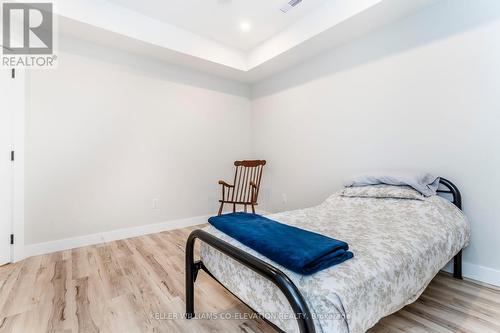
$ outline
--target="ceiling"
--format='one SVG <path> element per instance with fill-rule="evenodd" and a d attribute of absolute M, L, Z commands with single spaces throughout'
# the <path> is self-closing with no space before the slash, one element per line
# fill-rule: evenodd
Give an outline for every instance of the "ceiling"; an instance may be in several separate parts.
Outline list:
<path fill-rule="evenodd" d="M 242 51 L 249 51 L 284 29 L 328 1 L 333 0 L 304 0 L 286 14 L 279 9 L 290 0 L 140 0 L 107 0 L 113 3 L 161 21 L 168 23 Z M 248 23 L 251 28 L 247 31 L 241 31 L 240 26 L 243 22 Z"/>
<path fill-rule="evenodd" d="M 76 0 L 59 1 L 55 9 L 58 19 L 58 30 L 61 35 L 85 40 L 166 62 L 179 65 L 241 82 L 257 82 L 296 65 L 320 53 L 331 49 L 416 12 L 441 0 L 305 0 L 286 14 L 279 10 L 288 0 Z M 251 24 L 251 29 L 245 32 L 239 27 L 244 20 Z"/>

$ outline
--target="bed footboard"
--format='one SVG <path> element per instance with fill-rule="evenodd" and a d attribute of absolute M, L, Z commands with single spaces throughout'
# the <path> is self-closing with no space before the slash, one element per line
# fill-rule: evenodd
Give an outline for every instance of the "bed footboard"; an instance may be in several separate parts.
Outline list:
<path fill-rule="evenodd" d="M 199 270 L 203 269 L 213 277 L 203 264 L 202 261 L 194 261 L 194 247 L 196 239 L 199 239 L 207 244 L 239 262 L 267 279 L 277 286 L 283 293 L 289 302 L 294 313 L 301 333 L 315 333 L 315 329 L 311 314 L 303 297 L 298 289 L 286 274 L 269 264 L 237 248 L 202 230 L 194 230 L 189 237 L 186 246 L 186 265 L 185 269 L 186 283 L 186 315 L 189 320 L 195 316 L 194 307 L 194 284 Z"/>

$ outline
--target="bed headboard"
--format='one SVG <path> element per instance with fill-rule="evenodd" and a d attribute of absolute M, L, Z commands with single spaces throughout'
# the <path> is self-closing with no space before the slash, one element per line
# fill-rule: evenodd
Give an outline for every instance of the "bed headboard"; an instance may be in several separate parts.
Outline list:
<path fill-rule="evenodd" d="M 440 193 L 450 194 L 452 196 L 452 200 L 451 201 L 460 209 L 462 209 L 462 201 L 461 194 L 457 186 L 450 181 L 444 178 L 440 178 L 440 186 L 437 192 Z"/>

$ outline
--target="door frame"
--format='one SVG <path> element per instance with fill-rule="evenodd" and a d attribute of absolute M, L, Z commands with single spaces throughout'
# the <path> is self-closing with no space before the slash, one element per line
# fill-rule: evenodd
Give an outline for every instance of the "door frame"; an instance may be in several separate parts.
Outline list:
<path fill-rule="evenodd" d="M 15 109 L 12 113 L 13 120 L 11 120 L 12 132 L 11 134 L 12 138 L 11 145 L 14 152 L 14 159 L 12 166 L 12 176 L 11 224 L 11 232 L 14 236 L 14 243 L 11 247 L 10 254 L 10 262 L 14 263 L 24 259 L 30 254 L 26 252 L 25 241 L 25 210 L 25 186 L 25 119 L 30 97 L 29 90 L 30 70 L 20 67 L 15 69 L 14 86 L 13 98 L 18 102 L 15 105 Z M 19 41 L 19 36 L 15 35 L 11 39 Z"/>
<path fill-rule="evenodd" d="M 14 76 L 12 80 L 14 79 L 12 97 L 14 102 L 12 103 L 13 107 L 11 113 L 11 150 L 14 151 L 14 160 L 12 161 L 11 176 L 11 234 L 14 235 L 14 244 L 10 244 L 10 262 L 15 263 L 25 258 L 24 229 L 24 152 L 25 118 L 27 90 L 26 69 L 18 68 L 13 72 Z"/>
<path fill-rule="evenodd" d="M 28 85 L 29 75 L 28 71 L 22 68 L 18 68 L 15 72 L 15 85 L 16 97 L 18 101 L 16 109 L 13 116 L 13 149 L 15 152 L 15 159 L 13 163 L 13 167 L 12 224 L 12 232 L 14 235 L 14 243 L 11 248 L 11 262 L 17 262 L 25 258 L 24 227 L 24 209 L 25 195 L 24 186 L 25 176 L 24 172 L 25 154 L 25 115 L 27 106 L 28 92 Z"/>
<path fill-rule="evenodd" d="M 14 142 L 14 114 L 17 107 L 16 98 L 17 88 L 12 76 L 14 74 L 9 69 L 1 68 L 1 74 L 2 86 L 5 81 L 6 92 L 6 103 L 1 104 L 6 108 L 2 112 L 5 117 L 3 126 L 5 131 L 1 139 L 6 141 L 2 143 L 2 154 L 1 158 L 2 168 L 2 173 L 0 176 L 4 185 L 2 196 L 2 201 L 6 198 L 5 207 L 2 203 L 1 209 L 6 211 L 6 221 L 1 221 L 7 225 L 2 225 L 1 246 L 2 251 L 7 248 L 7 253 L 3 253 L 0 265 L 8 264 L 13 261 L 13 249 L 12 242 L 9 242 L 9 236 L 12 237 L 13 231 L 13 212 L 14 206 L 13 202 L 14 182 L 14 174 L 12 158 L 12 153 Z"/>

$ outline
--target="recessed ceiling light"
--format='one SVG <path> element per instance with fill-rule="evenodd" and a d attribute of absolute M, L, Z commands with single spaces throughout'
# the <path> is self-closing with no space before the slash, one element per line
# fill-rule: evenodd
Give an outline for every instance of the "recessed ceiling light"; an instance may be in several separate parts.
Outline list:
<path fill-rule="evenodd" d="M 250 31 L 252 28 L 252 24 L 248 21 L 244 21 L 240 22 L 240 30 L 244 32 Z"/>

